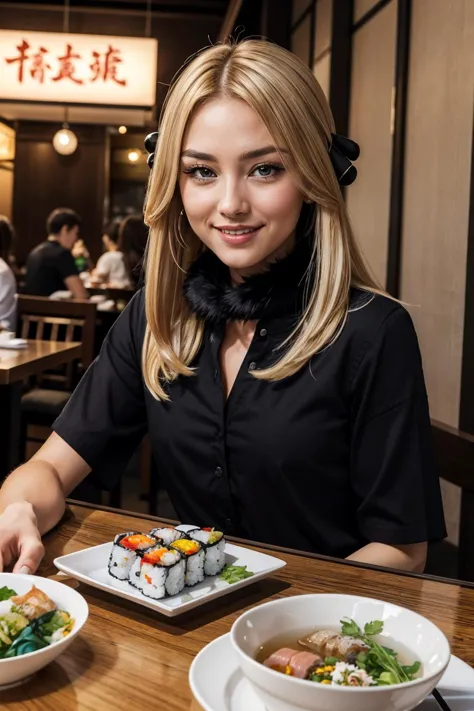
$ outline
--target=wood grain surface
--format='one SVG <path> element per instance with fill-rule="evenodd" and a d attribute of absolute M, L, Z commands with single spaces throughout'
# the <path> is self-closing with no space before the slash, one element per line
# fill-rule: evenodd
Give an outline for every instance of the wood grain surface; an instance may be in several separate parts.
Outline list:
<path fill-rule="evenodd" d="M 20 350 L 2 349 L 0 343 L 0 385 L 5 385 L 22 380 L 29 376 L 38 374 L 46 369 L 70 362 L 81 357 L 82 349 L 82 343 L 53 341 L 30 340 L 27 347 Z"/>
<path fill-rule="evenodd" d="M 10 711 L 96 710 L 101 711 L 199 711 L 200 707 L 193 699 L 188 682 L 188 671 L 193 658 L 207 643 L 228 632 L 233 622 L 245 609 L 274 598 L 313 592 L 351 593 L 379 598 L 408 607 L 428 617 L 444 631 L 451 643 L 453 653 L 474 666 L 474 587 L 417 576 L 402 575 L 289 552 L 271 547 L 272 554 L 285 560 L 288 565 L 276 575 L 175 618 L 166 618 L 152 611 L 69 578 L 57 577 L 73 586 L 87 599 L 90 609 L 89 619 L 79 636 L 59 659 L 21 686 L 1 693 L 1 708 Z M 60 525 L 45 537 L 46 555 L 38 574 L 49 577 L 57 573 L 52 562 L 57 556 L 110 541 L 115 533 L 128 530 L 150 530 L 150 518 L 76 505 L 71 505 Z M 261 551 L 268 551 L 270 547 L 260 546 Z"/>

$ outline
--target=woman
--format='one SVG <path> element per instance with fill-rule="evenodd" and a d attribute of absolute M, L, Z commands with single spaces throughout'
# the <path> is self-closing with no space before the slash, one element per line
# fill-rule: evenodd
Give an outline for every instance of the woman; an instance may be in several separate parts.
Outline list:
<path fill-rule="evenodd" d="M 140 284 L 141 272 L 148 236 L 148 229 L 145 224 L 141 215 L 128 215 L 121 223 L 119 228 L 118 249 L 122 252 L 128 279 L 132 286 L 136 287 Z"/>
<path fill-rule="evenodd" d="M 206 49 L 186 66 L 167 97 L 146 202 L 146 221 L 151 229 L 146 258 L 146 286 L 134 298 L 111 330 L 101 352 L 55 424 L 54 433 L 34 458 L 11 475 L 0 493 L 0 537 L 5 561 L 17 560 L 15 570 L 35 570 L 42 553 L 40 537 L 63 515 L 64 497 L 92 470 L 101 486 L 113 487 L 126 460 L 148 429 L 160 473 L 181 521 L 220 527 L 230 534 L 401 569 L 423 570 L 428 542 L 445 536 L 438 478 L 433 469 L 428 408 L 417 339 L 407 311 L 382 293 L 369 274 L 354 239 L 339 185 L 355 170 L 343 152 L 354 154 L 352 143 L 333 137 L 334 123 L 323 93 L 309 69 L 290 53 L 267 42 L 253 40 Z"/>
<path fill-rule="evenodd" d="M 10 258 L 10 252 L 14 236 L 13 226 L 7 217 L 0 215 L 0 323 L 3 328 L 14 331 L 16 330 L 16 301 L 17 283 L 13 272 L 9 264 Z"/>
<path fill-rule="evenodd" d="M 111 222 L 106 229 L 102 237 L 105 253 L 99 257 L 96 267 L 92 275 L 93 279 L 107 284 L 111 287 L 120 288 L 129 288 L 131 284 L 126 267 L 123 253 L 119 248 L 118 244 L 119 232 L 121 221 L 116 219 Z"/>

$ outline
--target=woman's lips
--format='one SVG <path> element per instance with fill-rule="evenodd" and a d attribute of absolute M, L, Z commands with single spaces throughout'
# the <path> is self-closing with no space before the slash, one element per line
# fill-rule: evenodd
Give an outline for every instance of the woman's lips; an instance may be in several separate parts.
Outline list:
<path fill-rule="evenodd" d="M 259 226 L 254 228 L 248 228 L 237 230 L 233 233 L 229 231 L 225 230 L 225 231 L 217 227 L 214 228 L 218 231 L 221 238 L 224 242 L 230 245 L 239 245 L 244 244 L 252 240 L 261 228 L 263 226 Z"/>

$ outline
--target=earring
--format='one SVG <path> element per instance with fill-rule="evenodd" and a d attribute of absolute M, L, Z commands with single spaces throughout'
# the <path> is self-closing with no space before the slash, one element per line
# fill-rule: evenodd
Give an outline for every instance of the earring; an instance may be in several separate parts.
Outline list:
<path fill-rule="evenodd" d="M 176 230 L 179 242 L 185 250 L 187 246 L 181 232 L 181 219 L 185 214 L 185 212 L 183 208 L 180 212 L 177 223 L 177 227 Z"/>
<path fill-rule="evenodd" d="M 311 204 L 313 201 L 310 199 L 306 199 L 308 200 L 304 200 L 305 204 Z"/>

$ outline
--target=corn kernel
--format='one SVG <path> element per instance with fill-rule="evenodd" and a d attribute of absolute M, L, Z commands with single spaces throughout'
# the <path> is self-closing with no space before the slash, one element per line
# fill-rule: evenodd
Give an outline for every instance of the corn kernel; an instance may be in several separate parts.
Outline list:
<path fill-rule="evenodd" d="M 322 684 L 327 684 L 325 685 L 331 684 L 331 681 L 329 679 L 325 679 L 320 682 Z"/>
<path fill-rule="evenodd" d="M 287 665 L 285 669 L 285 674 L 288 675 L 292 675 L 292 673 L 293 673 L 290 665 Z"/>

